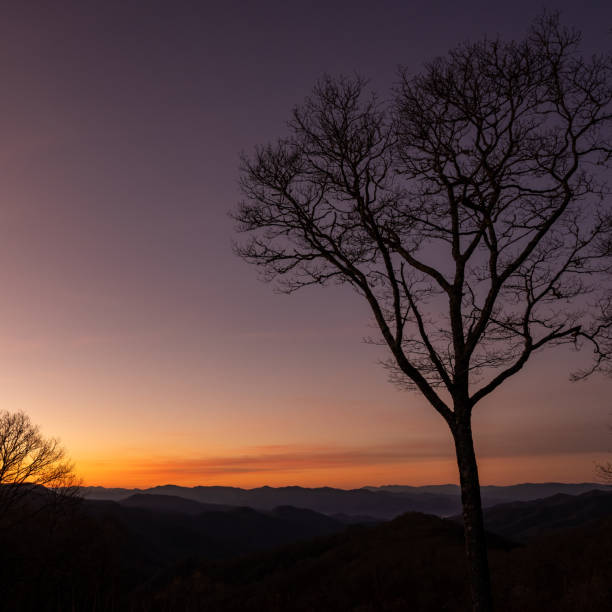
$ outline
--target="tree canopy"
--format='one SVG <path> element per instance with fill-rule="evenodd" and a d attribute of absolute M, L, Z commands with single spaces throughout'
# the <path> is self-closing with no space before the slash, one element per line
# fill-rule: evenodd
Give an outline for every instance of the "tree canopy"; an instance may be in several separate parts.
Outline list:
<path fill-rule="evenodd" d="M 72 497 L 76 491 L 76 480 L 72 464 L 68 461 L 65 450 L 57 439 L 44 437 L 37 426 L 33 424 L 28 416 L 21 412 L 13 413 L 4 410 L 0 415 L 0 522 L 16 509 L 23 510 L 22 503 L 31 501 L 31 493 L 36 491 L 37 486 L 47 487 L 43 504 L 56 497 Z"/>
<path fill-rule="evenodd" d="M 591 369 L 575 373 L 578 377 L 603 366 L 610 354 L 610 204 L 602 170 L 610 158 L 610 57 L 584 58 L 578 54 L 579 33 L 560 26 L 555 16 L 539 19 L 523 42 L 488 40 L 463 45 L 428 64 L 420 75 L 401 73 L 393 99 L 385 103 L 369 92 L 363 78 L 323 78 L 310 97 L 293 111 L 289 136 L 243 157 L 242 186 L 246 199 L 235 214 L 240 230 L 253 235 L 236 248 L 242 257 L 260 266 L 288 292 L 310 284 L 350 283 L 369 303 L 385 344 L 391 349 L 396 377 L 421 391 L 448 420 L 448 407 L 436 390 L 470 386 L 469 402 L 473 405 L 522 368 L 534 352 L 549 345 L 589 343 L 597 357 Z"/>
<path fill-rule="evenodd" d="M 605 179 L 612 153 L 612 57 L 602 55 L 586 59 L 579 53 L 580 33 L 560 25 L 557 15 L 544 15 L 535 22 L 521 42 L 490 39 L 462 45 L 426 65 L 419 75 L 401 71 L 391 100 L 379 100 L 362 78 L 323 78 L 303 104 L 294 109 L 287 136 L 243 156 L 241 182 L 245 199 L 234 214 L 239 230 L 249 235 L 236 251 L 287 292 L 312 284 L 348 283 L 367 301 L 390 357 L 388 363 L 395 381 L 421 392 L 449 425 L 454 439 L 462 491 L 463 516 L 475 611 L 492 609 L 477 465 L 470 421 L 474 406 L 522 369 L 536 351 L 561 345 L 592 348 L 594 362 L 573 374 L 576 379 L 608 367 L 612 351 L 612 205 Z"/>

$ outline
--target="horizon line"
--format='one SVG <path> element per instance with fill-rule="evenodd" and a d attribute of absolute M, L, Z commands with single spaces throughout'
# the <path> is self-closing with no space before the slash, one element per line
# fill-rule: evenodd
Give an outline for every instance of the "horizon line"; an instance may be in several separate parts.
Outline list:
<path fill-rule="evenodd" d="M 81 489 L 91 488 L 114 489 L 137 490 L 148 490 L 156 488 L 173 487 L 186 489 L 203 488 L 221 488 L 238 489 L 249 491 L 265 488 L 274 489 L 296 488 L 305 489 L 320 489 L 324 488 L 348 491 L 364 489 L 374 489 L 398 487 L 408 487 L 418 489 L 433 487 L 455 487 L 460 490 L 460 484 L 445 482 L 447 483 L 419 485 L 401 484 L 367 485 L 349 488 L 327 485 L 313 486 L 291 485 L 274 486 L 265 484 L 254 487 L 243 487 L 228 485 L 181 485 L 169 483 L 154 485 L 146 487 L 132 486 L 80 485 Z M 574 481 L 570 482 L 554 481 L 544 481 L 538 482 L 527 481 L 504 485 L 496 484 L 484 484 L 480 485 L 481 489 L 485 487 L 494 487 L 505 488 L 518 486 L 541 485 L 594 485 L 604 487 L 612 487 L 612 484 L 605 483 L 594 481 Z"/>

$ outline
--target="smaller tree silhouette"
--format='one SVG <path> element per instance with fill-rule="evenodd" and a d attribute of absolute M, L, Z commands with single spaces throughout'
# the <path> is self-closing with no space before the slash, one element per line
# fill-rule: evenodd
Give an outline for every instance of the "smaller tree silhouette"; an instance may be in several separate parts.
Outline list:
<path fill-rule="evenodd" d="M 4 525 L 17 510 L 21 512 L 37 498 L 33 506 L 38 509 L 68 498 L 73 498 L 78 490 L 78 483 L 74 471 L 74 466 L 67 458 L 65 450 L 58 439 L 44 437 L 37 426 L 33 424 L 28 416 L 22 412 L 13 413 L 3 410 L 0 414 L 0 525 Z M 44 496 L 37 497 L 41 486 L 46 488 Z"/>

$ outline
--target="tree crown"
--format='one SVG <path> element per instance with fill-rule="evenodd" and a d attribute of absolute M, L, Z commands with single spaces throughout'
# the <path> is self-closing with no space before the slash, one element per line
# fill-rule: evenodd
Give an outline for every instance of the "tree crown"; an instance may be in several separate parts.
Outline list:
<path fill-rule="evenodd" d="M 69 498 L 76 494 L 78 487 L 72 463 L 68 461 L 65 450 L 57 439 L 44 437 L 37 426 L 33 424 L 28 416 L 21 412 L 13 413 L 4 410 L 0 415 L 0 519 L 28 498 L 28 494 L 38 486 L 45 486 L 51 495 Z"/>
<path fill-rule="evenodd" d="M 369 93 L 363 78 L 323 78 L 306 101 L 294 110 L 289 137 L 257 149 L 252 156 L 243 156 L 241 184 L 245 199 L 234 214 L 239 230 L 251 236 L 236 248 L 241 257 L 259 266 L 286 291 L 332 281 L 348 283 L 367 300 L 391 357 L 394 377 L 421 391 L 449 422 L 452 412 L 439 390 L 444 389 L 464 413 L 523 367 L 533 352 L 547 346 L 588 343 L 594 348 L 595 364 L 577 377 L 603 367 L 610 355 L 610 269 L 612 216 L 604 172 L 611 157 L 612 67 L 611 57 L 583 58 L 579 52 L 580 34 L 561 26 L 556 15 L 538 19 L 523 42 L 489 40 L 463 45 L 430 63 L 415 77 L 402 70 L 391 101 L 383 103 Z"/>

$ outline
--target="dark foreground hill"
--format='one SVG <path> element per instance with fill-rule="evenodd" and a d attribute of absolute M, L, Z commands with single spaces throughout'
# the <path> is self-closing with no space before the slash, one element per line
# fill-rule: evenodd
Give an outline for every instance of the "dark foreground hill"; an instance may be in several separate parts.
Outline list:
<path fill-rule="evenodd" d="M 119 502 L 87 500 L 77 505 L 53 506 L 54 512 L 19 513 L 11 529 L 0 529 L 0 609 L 27 611 L 94 610 L 98 612 L 190 611 L 195 610 L 233 611 L 380 610 L 442 611 L 467 610 L 466 572 L 461 525 L 454 521 L 412 512 L 388 523 L 345 527 L 342 522 L 307 510 L 283 507 L 270 511 L 202 506 L 179 498 L 159 496 L 136 496 Z M 518 545 L 498 536 L 489 536 L 497 611 L 575 611 L 612 609 L 612 522 L 606 494 L 582 495 L 583 511 L 573 513 L 575 527 L 552 532 Z M 546 516 L 558 528 L 558 517 L 547 509 L 559 503 L 554 498 L 533 503 L 530 516 L 538 516 L 540 534 L 546 532 Z M 520 521 L 506 507 L 497 523 L 500 532 Z M 593 523 L 594 516 L 603 514 L 607 517 Z"/>
<path fill-rule="evenodd" d="M 123 533 L 122 547 L 126 549 L 124 556 L 133 558 L 133 565 L 137 566 L 144 560 L 153 562 L 160 569 L 185 558 L 196 558 L 219 559 L 279 546 L 299 540 L 335 533 L 344 529 L 345 522 L 308 510 L 284 506 L 268 511 L 257 511 L 252 508 L 204 504 L 176 497 L 157 495 L 136 495 L 119 502 L 85 500 L 80 511 L 89 519 Z"/>
<path fill-rule="evenodd" d="M 132 599 L 132 610 L 157 612 L 214 610 L 220 612 L 311 612 L 360 611 L 467 612 L 470 607 L 461 526 L 451 521 L 420 514 L 407 514 L 390 522 L 368 527 L 352 528 L 340 534 L 306 543 L 292 545 L 281 550 L 220 563 L 185 564 L 161 577 Z M 610 557 L 612 542 L 612 517 L 536 539 L 523 546 L 513 545 L 500 538 L 489 536 L 489 551 L 496 608 L 499 612 L 560 612 L 603 611 L 612 609 L 612 565 Z"/>
<path fill-rule="evenodd" d="M 372 527 L 353 527 L 340 534 L 288 547 L 278 551 L 220 563 L 205 563 L 185 566 L 160 578 L 147 592 L 135 595 L 134 610 L 183 610 L 187 612 L 202 610 L 253 612 L 307 611 L 382 610 L 445 610 L 448 600 L 465 607 L 466 595 L 464 586 L 466 575 L 463 559 L 463 536 L 461 527 L 449 521 L 422 514 L 407 514 L 392 521 Z"/>
<path fill-rule="evenodd" d="M 213 506 L 170 496 L 152 495 L 135 495 L 120 502 L 70 499 L 70 504 L 43 504 L 44 491 L 42 487 L 0 527 L 0 610 L 126 610 L 126 598 L 131 591 L 176 564 L 191 559 L 225 559 L 341 531 L 347 527 L 343 521 L 308 510 L 285 506 L 266 511 L 257 511 L 247 507 Z"/>

